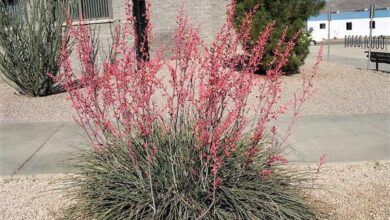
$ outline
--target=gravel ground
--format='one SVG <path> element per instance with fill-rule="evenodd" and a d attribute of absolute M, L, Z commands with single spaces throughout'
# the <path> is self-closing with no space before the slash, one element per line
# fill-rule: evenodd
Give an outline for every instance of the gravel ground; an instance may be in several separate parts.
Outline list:
<path fill-rule="evenodd" d="M 317 91 L 304 105 L 302 109 L 302 113 L 308 115 L 342 114 L 357 113 L 385 113 L 390 112 L 390 74 L 372 71 L 360 70 L 351 66 L 322 61 L 320 73 L 315 82 L 315 86 Z M 66 98 L 66 94 L 61 94 L 45 97 L 31 98 L 15 94 L 15 90 L 0 80 L 0 122 L 37 122 L 60 121 L 73 121 L 72 117 L 73 111 L 70 103 Z M 298 74 L 290 76 L 283 76 L 282 96 L 286 99 L 292 96 L 294 92 L 301 88 L 301 75 Z M 314 59 L 312 54 L 308 59 L 304 69 L 310 70 Z"/>
<path fill-rule="evenodd" d="M 326 164 L 321 171 L 315 184 L 323 190 L 314 190 L 309 192 L 311 202 L 325 215 L 319 219 L 344 220 L 350 219 L 359 220 L 390 220 L 390 161 L 377 161 L 375 162 L 358 162 L 339 164 Z"/>
<path fill-rule="evenodd" d="M 67 96 L 65 93 L 43 97 L 37 97 L 33 98 L 17 94 L 16 90 L 7 84 L 0 78 L 0 122 L 42 122 L 71 121 L 74 119 L 72 118 L 73 110 L 69 100 L 67 100 Z"/>
<path fill-rule="evenodd" d="M 370 71 L 358 69 L 352 66 L 323 61 L 320 67 L 320 72 L 315 81 L 316 93 L 302 106 L 302 113 L 308 115 L 346 114 L 367 113 L 390 113 L 390 74 L 381 72 Z M 283 77 L 282 97 L 289 97 L 295 91 L 300 88 L 301 82 L 301 74 Z M 309 70 L 312 65 L 312 61 L 310 56 L 304 68 Z"/>
<path fill-rule="evenodd" d="M 35 219 L 40 220 L 57 218 L 61 216 L 61 208 L 69 203 L 64 197 L 64 191 L 58 190 L 57 189 L 62 187 L 61 179 L 68 176 L 64 174 L 58 174 L 56 175 L 42 175 L 26 176 L 4 177 L 0 177 L 0 197 L 2 198 L 0 201 L 0 219 L 4 220 L 23 219 Z"/>
<path fill-rule="evenodd" d="M 319 219 L 345 220 L 347 219 L 364 220 L 374 219 L 377 220 L 386 220 L 390 219 L 390 174 L 390 162 L 378 162 L 340 163 L 326 164 L 321 171 L 314 186 L 319 186 L 322 190 L 308 190 L 309 200 L 325 215 Z M 53 219 L 61 217 L 61 208 L 69 204 L 68 200 L 64 199 L 64 191 L 59 190 L 53 191 L 53 190 L 61 187 L 62 179 L 70 176 L 62 174 L 60 175 L 18 176 L 14 177 L 0 177 L 0 219 L 12 220 L 13 219 Z"/>

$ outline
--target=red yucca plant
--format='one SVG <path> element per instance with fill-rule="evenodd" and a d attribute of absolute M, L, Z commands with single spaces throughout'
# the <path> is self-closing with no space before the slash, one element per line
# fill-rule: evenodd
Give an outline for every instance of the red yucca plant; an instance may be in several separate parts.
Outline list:
<path fill-rule="evenodd" d="M 318 71 L 320 54 L 311 74 L 303 74 L 302 90 L 296 93 L 293 99 L 286 103 L 280 103 L 282 68 L 287 62 L 296 40 L 285 41 L 285 33 L 274 50 L 274 59 L 268 64 L 265 76 L 255 75 L 275 23 L 271 23 L 264 29 L 251 53 L 242 46 L 239 39 L 250 38 L 250 29 L 241 27 L 242 32 L 236 34 L 233 24 L 235 1 L 228 5 L 226 21 L 213 42 L 207 47 L 200 38 L 198 30 L 190 25 L 182 9 L 178 15 L 175 42 L 170 59 L 163 59 L 163 51 L 152 51 L 153 56 L 149 56 L 142 45 L 140 50 L 143 56 L 137 55 L 137 42 L 152 46 L 152 38 L 149 1 L 145 18 L 149 21 L 144 34 L 145 39 L 137 39 L 131 1 L 126 1 L 126 21 L 114 30 L 110 57 L 102 61 L 102 68 L 98 66 L 94 40 L 85 23 L 81 19 L 79 27 L 72 27 L 68 21 L 69 33 L 65 34 L 61 57 L 62 81 L 77 112 L 76 120 L 86 132 L 93 146 L 93 150 L 82 153 L 79 164 L 80 174 L 74 182 L 78 187 L 75 193 L 77 203 L 69 212 L 76 217 L 106 219 L 309 219 L 316 217 L 311 209 L 300 197 L 303 179 L 300 173 L 290 171 L 282 166 L 288 161 L 280 154 L 287 137 L 276 142 L 277 129 L 269 126 L 272 120 L 291 109 L 293 114 L 292 125 L 297 118 L 301 105 L 313 92 L 312 80 Z M 80 61 L 81 71 L 73 71 L 69 51 L 64 47 L 69 37 L 74 39 L 76 55 Z M 248 13 L 242 25 L 250 27 L 253 13 Z"/>

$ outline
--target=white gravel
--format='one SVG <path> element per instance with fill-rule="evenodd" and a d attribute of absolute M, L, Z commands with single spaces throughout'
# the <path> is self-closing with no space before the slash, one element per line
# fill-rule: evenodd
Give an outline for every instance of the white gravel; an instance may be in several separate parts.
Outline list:
<path fill-rule="evenodd" d="M 316 208 L 323 214 L 319 219 L 345 220 L 350 219 L 359 220 L 388 220 L 390 217 L 390 184 L 390 162 L 380 161 L 375 162 L 341 163 L 332 163 L 326 164 L 319 174 L 318 179 L 314 184 L 322 189 L 308 190 L 309 199 Z M 54 189 L 62 187 L 62 182 L 63 178 L 71 177 L 68 175 L 54 175 L 20 176 L 12 177 L 0 177 L 0 218 L 5 220 L 22 219 L 53 219 L 61 217 L 61 208 L 69 204 L 69 202 L 64 195 L 65 191 L 59 190 L 53 191 Z"/>

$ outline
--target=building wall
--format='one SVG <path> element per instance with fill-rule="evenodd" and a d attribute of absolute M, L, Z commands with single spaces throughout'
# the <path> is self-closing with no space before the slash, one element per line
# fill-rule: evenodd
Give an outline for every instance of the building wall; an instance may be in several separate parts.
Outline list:
<path fill-rule="evenodd" d="M 330 23 L 330 34 L 331 39 L 338 39 L 343 38 L 347 35 L 360 35 L 364 36 L 369 35 L 370 31 L 369 24 L 370 24 L 369 13 L 368 11 L 359 11 L 355 12 L 337 13 L 339 14 L 332 13 L 332 19 Z M 312 38 L 317 41 L 320 41 L 328 38 L 328 25 L 327 14 L 321 14 L 321 15 L 308 19 L 307 26 L 308 30 L 313 29 Z M 377 10 L 376 14 L 377 16 L 372 20 L 375 21 L 375 29 L 373 29 L 373 36 L 378 36 L 382 35 L 386 36 L 390 36 L 390 9 L 380 9 L 382 10 Z M 352 30 L 347 30 L 346 25 L 347 21 L 352 23 Z M 320 29 L 320 24 L 326 24 L 326 29 Z"/>
<path fill-rule="evenodd" d="M 330 35 L 331 39 L 340 39 L 345 37 L 345 35 L 360 35 L 364 36 L 369 35 L 370 31 L 369 27 L 370 19 L 365 19 L 338 20 L 331 21 L 330 26 Z M 308 21 L 308 28 L 313 30 L 312 34 L 312 38 L 317 41 L 328 38 L 328 20 L 322 21 Z M 373 36 L 378 36 L 382 35 L 386 36 L 390 36 L 390 17 L 388 18 L 377 18 L 373 19 L 375 22 L 375 29 L 373 29 Z M 352 30 L 346 30 L 346 22 L 352 22 Z M 326 29 L 320 29 L 320 24 L 322 23 L 326 25 Z"/>
<path fill-rule="evenodd" d="M 226 17 L 226 7 L 228 3 L 228 0 L 196 0 L 198 1 L 190 0 L 153 0 L 151 19 L 153 31 L 154 47 L 163 46 L 168 46 L 172 45 L 175 28 L 177 28 L 176 19 L 182 3 L 183 1 L 185 10 L 188 15 L 190 23 L 200 28 L 200 34 L 202 39 L 207 43 L 211 42 L 211 41 L 218 32 Z M 111 36 L 110 29 L 117 24 L 124 21 L 125 15 L 125 7 L 124 0 L 112 0 L 113 18 L 112 20 L 102 20 L 101 23 L 91 25 L 94 29 L 98 30 L 101 39 L 109 39 Z"/>
<path fill-rule="evenodd" d="M 229 0 L 196 0 L 198 1 L 190 0 L 154 0 L 152 8 L 152 17 L 151 17 L 154 30 L 153 33 L 155 40 L 155 44 L 171 44 L 173 39 L 174 31 L 176 27 L 176 18 L 181 6 L 181 2 L 183 2 L 185 10 L 188 15 L 190 23 L 200 28 L 201 38 L 207 42 L 210 42 L 220 28 L 226 16 L 226 6 Z"/>

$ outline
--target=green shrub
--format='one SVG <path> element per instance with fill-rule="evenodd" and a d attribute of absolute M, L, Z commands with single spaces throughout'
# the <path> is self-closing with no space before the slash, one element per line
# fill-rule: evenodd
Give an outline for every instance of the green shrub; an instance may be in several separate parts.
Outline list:
<path fill-rule="evenodd" d="M 110 140 L 111 145 L 101 151 L 83 151 L 76 166 L 81 170 L 80 174 L 74 179 L 72 191 L 75 199 L 75 204 L 67 214 L 66 219 L 76 219 L 80 217 L 88 219 L 195 219 L 208 208 L 213 200 L 207 188 L 203 188 L 201 180 L 196 172 L 201 165 L 199 157 L 200 150 L 195 145 L 195 132 L 193 128 L 183 129 L 175 137 L 165 132 L 161 129 L 154 129 L 153 139 L 151 144 L 159 147 L 159 152 L 153 162 L 151 170 L 153 186 L 156 193 L 155 201 L 157 208 L 155 214 L 151 205 L 153 202 L 150 195 L 149 178 L 139 179 L 138 171 L 134 168 L 127 144 L 117 139 Z M 247 158 L 243 152 L 247 145 L 243 140 L 234 154 L 224 165 L 220 171 L 220 176 L 224 178 L 223 185 L 215 191 L 215 203 L 211 210 L 204 215 L 202 219 L 316 219 L 313 210 L 301 198 L 300 192 L 305 179 L 303 173 L 284 168 L 283 163 L 267 163 L 270 157 L 276 153 L 268 150 L 259 151 L 251 164 L 247 166 L 242 166 Z M 139 155 L 140 170 L 148 170 L 147 159 Z M 143 149 L 143 139 L 139 137 L 139 145 L 134 145 L 135 149 Z M 176 149 L 175 160 L 170 157 L 172 149 Z M 260 175 L 259 170 L 272 170 L 272 174 L 264 172 Z M 172 171 L 173 164 L 175 168 L 175 176 Z"/>
<path fill-rule="evenodd" d="M 250 41 L 251 42 L 244 42 L 249 45 L 249 49 L 253 48 L 254 43 L 259 37 L 265 27 L 272 21 L 276 21 L 276 26 L 271 36 L 269 44 L 267 44 L 265 56 L 260 65 L 260 72 L 265 72 L 267 66 L 266 64 L 270 62 L 274 56 L 273 51 L 282 35 L 285 28 L 288 27 L 288 31 L 286 41 L 291 40 L 296 33 L 300 32 L 294 49 L 288 62 L 283 69 L 286 73 L 294 73 L 299 72 L 299 67 L 304 64 L 304 61 L 309 52 L 310 38 L 310 33 L 304 30 L 306 21 L 310 16 L 318 14 L 325 4 L 325 0 L 290 0 L 278 1 L 256 0 L 237 0 L 235 19 L 235 25 L 239 30 L 246 13 L 253 9 L 258 4 L 258 9 L 254 16 Z"/>
<path fill-rule="evenodd" d="M 59 92 L 61 89 L 48 74 L 55 76 L 59 73 L 59 65 L 64 17 L 61 13 L 54 13 L 55 9 L 53 1 L 33 0 L 31 1 L 20 1 L 14 10 L 10 10 L 10 6 L 2 1 L 0 1 L 0 75 L 13 87 L 22 94 L 30 96 L 44 96 Z"/>

